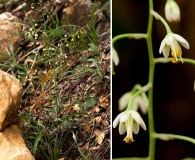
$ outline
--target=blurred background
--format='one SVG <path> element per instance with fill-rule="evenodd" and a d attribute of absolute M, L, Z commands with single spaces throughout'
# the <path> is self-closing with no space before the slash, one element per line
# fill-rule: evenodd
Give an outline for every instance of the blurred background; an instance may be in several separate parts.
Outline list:
<path fill-rule="evenodd" d="M 193 89 L 194 87 L 195 73 L 195 66 L 188 64 L 175 64 L 169 63 L 167 64 L 157 64 L 155 72 L 154 89 L 154 116 L 156 133 L 157 132 L 179 134 L 195 138 L 195 93 Z M 115 67 L 116 74 L 112 77 L 112 119 L 114 120 L 119 113 L 118 108 L 118 100 L 122 94 L 131 90 L 133 86 L 137 83 L 144 85 L 148 82 L 148 58 L 147 47 L 145 39 L 141 40 L 124 39 L 119 41 L 115 44 L 115 48 L 118 52 L 120 59 L 119 66 Z M 148 0 L 124 0 L 122 1 L 112 0 L 112 36 L 114 36 L 125 33 L 146 33 L 148 20 Z M 182 36 L 190 43 L 190 49 L 188 50 L 182 47 L 183 56 L 182 57 L 195 59 L 195 35 L 194 31 L 195 25 L 195 0 L 177 0 L 181 13 L 181 20 L 179 23 L 169 24 L 173 32 Z M 127 134 L 119 135 L 118 128 L 112 130 L 112 158 L 136 156 L 146 157 L 148 154 L 148 131 L 141 129 L 138 135 L 133 134 L 135 142 L 131 144 L 125 144 L 123 140 Z M 156 149 L 156 160 L 180 160 L 187 157 L 195 157 L 195 145 L 188 142 L 178 140 L 166 141 L 157 140 Z M 163 57 L 159 52 L 160 44 L 166 34 L 165 28 L 161 22 L 154 19 L 153 31 L 152 35 L 153 41 L 154 57 Z M 158 12 L 163 17 L 165 17 L 164 8 L 166 0 L 154 0 L 154 10 Z M 140 113 L 147 125 L 147 116 Z"/>

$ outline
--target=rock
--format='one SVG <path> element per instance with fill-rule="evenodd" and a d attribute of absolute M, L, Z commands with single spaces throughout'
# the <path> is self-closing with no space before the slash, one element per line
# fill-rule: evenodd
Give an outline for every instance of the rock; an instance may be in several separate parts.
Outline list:
<path fill-rule="evenodd" d="M 110 41 L 110 24 L 109 20 L 105 17 L 101 18 L 96 26 L 96 33 L 98 36 L 98 41 L 100 42 L 105 40 Z M 105 42 L 104 43 L 105 45 Z"/>
<path fill-rule="evenodd" d="M 21 134 L 21 128 L 23 127 L 23 123 L 22 119 L 19 118 L 18 113 L 19 108 L 22 95 L 22 86 L 19 81 L 16 78 L 9 74 L 0 70 L 0 96 L 1 94 L 0 101 L 0 160 L 34 160 L 34 158 L 26 146 Z"/>
<path fill-rule="evenodd" d="M 64 8 L 63 11 L 63 18 L 62 16 L 63 21 L 67 24 L 67 22 L 72 25 L 77 25 L 81 27 L 87 25 L 85 24 L 91 20 L 91 6 L 92 4 L 90 0 L 78 0 L 78 1 L 69 6 Z"/>
<path fill-rule="evenodd" d="M 26 146 L 23 139 L 19 129 L 17 125 L 11 125 L 11 126 L 7 128 L 2 132 L 0 132 L 0 151 L 1 151 L 0 155 L 0 159 L 3 160 L 35 160 Z"/>
<path fill-rule="evenodd" d="M 19 121 L 18 110 L 19 110 L 22 93 L 22 86 L 19 81 L 16 78 L 9 74 L 0 70 L 0 96 L 1 94 L 0 101 L 0 131 L 4 130 L 6 128 L 10 125 Z"/>
<path fill-rule="evenodd" d="M 81 27 L 85 27 L 86 25 L 91 23 L 93 11 L 94 13 L 95 24 L 99 23 L 102 19 L 104 22 L 106 18 L 100 9 L 97 8 L 99 8 L 98 4 L 94 4 L 90 1 L 92 0 L 78 0 L 78 1 L 68 5 L 71 5 L 63 9 L 63 13 L 62 18 L 66 25 L 67 25 L 67 21 L 70 25 L 76 25 Z M 95 5 L 97 6 L 92 6 Z"/>
<path fill-rule="evenodd" d="M 86 28 L 86 26 L 90 27 L 92 18 L 92 12 L 94 12 L 95 25 L 96 29 L 96 33 L 98 38 L 98 42 L 104 41 L 105 39 L 109 39 L 110 35 L 110 22 L 109 18 L 111 18 L 106 14 L 110 14 L 108 13 L 104 14 L 99 8 L 102 8 L 96 4 L 95 8 L 91 7 L 93 6 L 93 4 L 91 0 L 78 0 L 78 1 L 73 3 L 72 5 L 70 4 L 69 4 L 70 6 L 64 8 L 62 18 L 66 25 L 67 25 L 67 22 L 72 25 L 76 25 L 81 27 Z M 110 10 L 109 4 L 104 10 L 105 11 Z"/>
<path fill-rule="evenodd" d="M 17 20 L 17 17 L 13 16 L 12 14 L 8 12 L 3 12 L 5 13 L 0 14 L 0 36 L 1 34 L 0 39 L 0 53 L 7 53 L 6 47 L 8 47 L 11 43 L 13 46 L 13 47 L 15 46 L 19 38 L 19 33 L 21 29 L 21 26 L 18 26 L 15 21 Z"/>

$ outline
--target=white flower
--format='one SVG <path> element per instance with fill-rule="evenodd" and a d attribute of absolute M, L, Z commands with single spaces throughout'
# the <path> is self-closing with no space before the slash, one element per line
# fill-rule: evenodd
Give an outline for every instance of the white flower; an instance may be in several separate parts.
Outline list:
<path fill-rule="evenodd" d="M 137 111 L 139 107 L 141 111 L 143 114 L 146 114 L 148 110 L 148 102 L 149 104 L 148 99 L 146 99 L 141 96 L 137 96 L 135 99 L 133 107 L 133 109 Z"/>
<path fill-rule="evenodd" d="M 125 138 L 124 139 L 124 140 L 126 143 L 130 143 L 134 142 L 133 137 L 133 133 L 136 134 L 138 134 L 139 130 L 139 125 L 145 130 L 146 130 L 146 126 L 143 120 L 138 112 L 133 110 L 128 110 L 130 111 L 125 111 L 120 113 L 115 119 L 113 122 L 113 128 L 116 128 L 119 123 L 119 134 L 123 135 L 126 131 L 127 133 L 127 134 Z"/>
<path fill-rule="evenodd" d="M 180 10 L 178 5 L 174 0 L 170 1 L 170 0 L 166 2 L 165 9 L 165 13 L 166 19 L 170 22 L 179 22 L 180 20 Z"/>
<path fill-rule="evenodd" d="M 182 62 L 182 56 L 181 58 L 182 52 L 181 48 L 179 44 L 179 43 L 184 47 L 187 49 L 189 49 L 189 44 L 184 38 L 177 34 L 172 33 L 168 33 L 165 37 L 161 43 L 159 51 L 159 53 L 162 53 L 162 51 L 164 56 L 166 59 L 169 55 L 170 51 L 171 48 L 171 54 L 173 58 L 172 61 L 175 62 L 176 62 L 178 57 L 180 57 L 180 58 Z"/>
<path fill-rule="evenodd" d="M 121 111 L 125 110 L 127 106 L 132 99 L 133 98 L 133 94 L 131 92 L 127 92 L 121 96 L 118 101 L 119 107 L 119 111 Z"/>
<path fill-rule="evenodd" d="M 147 97 L 143 97 L 142 95 L 137 95 L 139 96 L 136 96 L 135 100 L 134 98 L 133 106 L 132 108 L 137 111 L 138 109 L 139 107 L 141 111 L 144 114 L 146 114 L 148 110 L 148 101 Z M 119 106 L 119 111 L 121 111 L 125 110 L 128 105 L 133 99 L 134 96 L 132 92 L 127 92 L 121 96 L 118 102 Z"/>
<path fill-rule="evenodd" d="M 194 93 L 195 91 L 195 80 L 194 82 Z"/>
<path fill-rule="evenodd" d="M 118 54 L 114 48 L 113 46 L 112 49 L 112 59 L 116 67 L 119 63 L 119 59 Z"/>

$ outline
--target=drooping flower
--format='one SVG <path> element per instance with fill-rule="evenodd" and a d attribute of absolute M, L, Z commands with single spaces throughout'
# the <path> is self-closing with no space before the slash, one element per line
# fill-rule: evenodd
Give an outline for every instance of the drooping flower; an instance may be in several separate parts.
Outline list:
<path fill-rule="evenodd" d="M 146 114 L 148 110 L 148 101 L 147 96 L 138 95 L 134 100 L 132 108 L 137 111 L 140 107 L 141 112 L 144 114 Z M 119 111 L 121 111 L 125 110 L 129 103 L 133 100 L 134 94 L 131 92 L 127 92 L 121 96 L 118 102 L 119 106 Z"/>
<path fill-rule="evenodd" d="M 119 57 L 117 51 L 114 49 L 114 47 L 112 47 L 112 61 L 113 63 L 112 63 L 112 74 L 114 75 L 116 73 L 114 72 L 114 65 L 117 66 L 119 64 Z M 115 64 L 113 65 L 113 64 Z"/>
<path fill-rule="evenodd" d="M 194 82 L 194 93 L 195 91 L 195 80 Z"/>
<path fill-rule="evenodd" d="M 146 126 L 143 120 L 138 112 L 133 110 L 127 110 L 123 112 L 122 112 L 117 116 L 113 122 L 113 128 L 116 128 L 119 123 L 119 134 L 123 135 L 126 131 L 128 133 L 124 139 L 124 140 L 126 143 L 130 143 L 134 142 L 133 137 L 133 133 L 136 134 L 138 134 L 139 130 L 139 125 L 145 130 L 146 130 Z"/>
<path fill-rule="evenodd" d="M 168 57 L 170 53 L 170 49 L 171 49 L 172 61 L 174 63 L 176 63 L 178 59 L 177 60 L 178 56 L 183 63 L 182 56 L 182 51 L 180 45 L 180 44 L 187 49 L 189 49 L 189 44 L 184 38 L 177 34 L 172 33 L 168 33 L 165 37 L 161 43 L 159 51 L 159 53 L 162 53 L 162 51 L 165 58 L 167 58 Z"/>
<path fill-rule="evenodd" d="M 140 109 L 143 114 L 147 114 L 148 110 L 148 103 L 149 103 L 147 98 L 145 98 L 141 96 L 137 96 L 135 99 L 134 106 L 133 104 L 133 109 L 137 111 L 139 109 L 140 107 Z"/>
<path fill-rule="evenodd" d="M 121 96 L 118 101 L 119 107 L 119 111 L 124 111 L 126 108 L 128 104 L 132 99 L 133 98 L 133 94 L 131 92 L 127 92 Z"/>
<path fill-rule="evenodd" d="M 119 63 L 119 59 L 117 51 L 113 48 L 115 47 L 112 47 L 112 59 L 116 67 Z"/>
<path fill-rule="evenodd" d="M 178 4 L 173 0 L 169 0 L 166 2 L 165 9 L 165 15 L 166 19 L 170 22 L 179 22 L 180 20 L 180 10 Z"/>

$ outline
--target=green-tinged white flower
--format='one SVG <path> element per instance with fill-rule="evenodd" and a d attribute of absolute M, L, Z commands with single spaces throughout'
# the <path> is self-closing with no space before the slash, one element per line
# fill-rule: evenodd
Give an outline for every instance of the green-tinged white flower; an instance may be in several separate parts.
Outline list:
<path fill-rule="evenodd" d="M 115 74 L 114 69 L 114 65 L 116 66 L 119 64 L 119 57 L 117 52 L 114 48 L 113 46 L 112 49 L 112 63 L 113 61 L 112 65 L 112 74 L 114 75 Z M 113 66 L 113 62 L 114 64 Z"/>
<path fill-rule="evenodd" d="M 165 9 L 165 13 L 166 19 L 170 22 L 179 22 L 180 20 L 180 10 L 178 4 L 173 0 L 169 0 L 166 2 Z"/>
<path fill-rule="evenodd" d="M 133 98 L 133 94 L 131 92 L 127 92 L 121 96 L 118 101 L 119 107 L 119 111 L 124 111 L 128 105 L 129 103 Z"/>
<path fill-rule="evenodd" d="M 113 46 L 112 49 L 112 59 L 116 67 L 119 63 L 119 57 L 117 52 L 114 48 Z"/>
<path fill-rule="evenodd" d="M 142 96 L 137 96 L 135 99 L 133 107 L 134 110 L 138 110 L 139 107 L 140 109 L 143 114 L 147 114 L 148 110 L 148 103 L 149 103 L 147 98 L 143 98 Z"/>
<path fill-rule="evenodd" d="M 194 93 L 195 91 L 195 80 L 194 82 Z"/>
<path fill-rule="evenodd" d="M 173 58 L 172 60 L 174 64 L 175 62 L 176 64 L 178 56 L 181 60 L 183 63 L 182 58 L 182 51 L 180 45 L 180 44 L 187 49 L 189 49 L 189 44 L 184 38 L 177 34 L 172 33 L 168 33 L 165 37 L 161 43 L 159 51 L 159 53 L 162 53 L 162 51 L 165 58 L 167 58 L 168 57 L 170 53 L 170 48 L 171 50 L 171 54 Z"/>
<path fill-rule="evenodd" d="M 146 114 L 148 110 L 148 100 L 146 96 L 145 97 L 141 95 L 138 95 L 134 100 L 132 108 L 134 109 L 132 110 L 138 110 L 140 107 L 141 112 L 144 114 Z M 119 106 L 119 111 L 121 111 L 125 110 L 129 103 L 133 100 L 134 96 L 135 95 L 131 92 L 126 92 L 128 93 L 123 94 L 120 98 L 118 102 Z"/>
<path fill-rule="evenodd" d="M 136 134 L 138 134 L 139 130 L 139 125 L 145 130 L 146 130 L 146 126 L 143 120 L 138 112 L 133 110 L 127 110 L 123 112 L 122 112 L 117 116 L 113 122 L 113 128 L 116 128 L 118 125 L 119 123 L 119 134 L 123 135 L 126 131 L 128 133 L 124 139 L 124 140 L 126 143 L 130 143 L 134 142 L 133 137 L 133 133 Z"/>

